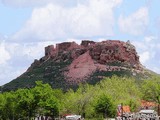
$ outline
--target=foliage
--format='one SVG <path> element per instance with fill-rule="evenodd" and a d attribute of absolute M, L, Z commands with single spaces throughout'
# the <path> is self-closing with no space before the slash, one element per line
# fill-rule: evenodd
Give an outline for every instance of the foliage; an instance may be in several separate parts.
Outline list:
<path fill-rule="evenodd" d="M 112 101 L 111 97 L 110 97 L 106 95 L 101 95 L 98 100 L 95 106 L 95 111 L 98 113 L 102 113 L 104 118 L 109 117 L 114 117 L 115 115 L 114 116 L 115 112 L 115 107 Z"/>
<path fill-rule="evenodd" d="M 94 93 L 93 88 L 91 85 L 86 84 L 82 85 L 84 84 L 81 84 L 76 92 L 72 90 L 70 90 L 65 94 L 65 98 L 66 98 L 64 102 L 65 110 L 64 109 L 64 114 L 69 113 L 73 113 L 73 112 L 77 114 L 81 114 L 84 117 L 89 115 L 87 114 L 90 108 L 90 103 L 93 98 L 94 95 L 92 94 Z"/>
<path fill-rule="evenodd" d="M 71 88 L 72 89 L 77 90 L 78 86 L 79 85 L 72 84 L 68 84 L 68 83 L 64 74 L 68 69 L 66 68 L 72 63 L 71 54 L 70 52 L 63 54 L 65 53 L 61 52 L 57 54 L 55 58 L 48 58 L 46 61 L 45 58 L 43 58 L 38 61 L 38 63 L 33 63 L 29 69 L 22 75 L 18 77 L 10 82 L 6 84 L 1 88 L 0 89 L 4 91 L 16 90 L 19 88 L 32 88 L 36 86 L 35 81 L 40 80 L 41 80 L 45 83 L 46 83 L 50 84 L 52 88 L 57 89 L 61 89 L 64 91 L 66 91 Z M 98 83 L 98 82 L 102 80 L 102 77 L 111 77 L 114 75 L 116 75 L 120 77 L 128 76 L 129 77 L 134 77 L 139 81 L 146 76 L 150 76 L 150 72 L 145 71 L 144 73 L 136 73 L 136 75 L 133 75 L 133 73 L 131 65 L 121 62 L 110 62 L 112 63 L 107 63 L 107 66 L 119 66 L 124 67 L 129 69 L 122 69 L 119 71 L 98 71 L 100 70 L 95 71 L 92 75 L 85 78 L 88 84 L 94 85 Z"/>
<path fill-rule="evenodd" d="M 1 114 L 0 115 L 0 119 L 6 120 L 7 119 L 20 119 L 18 118 L 25 119 L 29 119 L 33 118 L 38 115 L 38 116 L 43 115 L 50 116 L 54 118 L 56 116 L 58 116 L 60 107 L 59 105 L 59 101 L 57 97 L 52 88 L 48 84 L 44 84 L 40 81 L 37 81 L 36 83 L 36 87 L 31 89 L 20 89 L 14 92 L 6 92 L 2 94 L 1 92 L 0 97 L 0 110 Z M 60 91 L 59 92 L 60 94 Z M 62 94 L 62 91 L 61 92 Z"/>
<path fill-rule="evenodd" d="M 33 66 L 30 70 L 29 70 L 19 77 L 4 85 L 2 89 L 4 91 L 17 90 L 19 88 L 31 88 L 35 87 L 36 84 L 34 83 L 38 80 L 42 80 L 45 84 L 46 83 L 50 84 L 52 88 L 56 89 L 59 88 L 63 88 L 61 89 L 65 90 L 71 87 L 66 84 L 68 83 L 64 80 L 64 76 L 62 72 L 64 68 L 70 64 L 71 62 L 70 60 L 66 61 L 64 61 L 56 62 L 51 59 L 49 59 L 49 60 L 42 64 Z"/>
<path fill-rule="evenodd" d="M 27 89 L 20 89 L 15 92 L 16 96 L 15 95 L 17 102 L 17 107 L 19 111 L 18 113 L 20 114 L 17 116 L 21 117 L 26 116 L 27 118 L 27 115 L 30 119 L 32 117 L 35 109 L 35 104 L 34 106 L 35 101 L 34 99 L 34 95 L 31 90 Z"/>
<path fill-rule="evenodd" d="M 135 79 L 127 77 L 120 77 L 114 76 L 110 78 L 106 78 L 102 80 L 97 84 L 93 86 L 86 83 L 80 84 L 76 91 L 72 89 L 65 92 L 60 89 L 53 89 L 49 84 L 45 84 L 41 81 L 35 81 L 35 87 L 31 88 L 19 89 L 17 91 L 13 91 L 0 93 L 0 120 L 15 119 L 33 119 L 37 116 L 43 115 L 47 116 L 51 116 L 53 118 L 60 115 L 62 116 L 66 114 L 79 114 L 88 119 L 93 119 L 99 120 L 104 118 L 106 112 L 107 117 L 114 117 L 116 114 L 116 105 L 123 103 L 123 105 L 127 105 L 131 107 L 131 111 L 135 111 L 140 106 L 140 102 L 143 98 L 148 101 L 153 101 L 159 104 L 160 90 L 160 77 L 156 76 L 148 80 L 141 81 L 141 84 L 137 84 L 137 80 L 136 82 Z"/>
<path fill-rule="evenodd" d="M 160 104 L 160 77 L 159 76 L 155 76 L 150 79 L 144 80 L 144 82 L 142 86 L 142 89 L 141 90 L 143 94 L 143 98 L 146 100 L 155 102 L 159 104 Z"/>
<path fill-rule="evenodd" d="M 107 78 L 99 83 L 99 85 L 97 85 L 97 89 L 101 89 L 102 93 L 105 94 L 106 94 L 112 97 L 113 101 L 118 105 L 118 104 L 123 103 L 124 105 L 128 105 L 128 101 L 132 100 L 133 101 L 135 105 L 133 109 L 132 107 L 132 110 L 135 110 L 139 104 L 140 99 L 141 97 L 141 93 L 137 84 L 136 84 L 134 79 L 125 77 L 120 77 L 114 76 L 111 78 Z"/>
<path fill-rule="evenodd" d="M 57 116 L 59 111 L 59 104 L 57 98 L 54 96 L 51 86 L 50 86 L 47 84 L 43 84 L 41 83 L 43 82 L 39 81 L 35 83 L 37 84 L 35 88 L 32 89 L 34 95 L 35 105 L 36 103 L 36 108 L 35 108 L 38 114 L 40 115 L 44 115 Z"/>

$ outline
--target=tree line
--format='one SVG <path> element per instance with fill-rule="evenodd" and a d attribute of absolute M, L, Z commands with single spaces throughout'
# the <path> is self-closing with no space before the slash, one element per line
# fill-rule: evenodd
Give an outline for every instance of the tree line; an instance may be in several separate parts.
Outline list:
<path fill-rule="evenodd" d="M 140 101 L 143 100 L 151 101 L 160 104 L 160 76 L 155 76 L 151 78 L 146 80 L 142 80 L 139 84 L 136 80 L 132 78 L 114 76 L 110 78 L 106 78 L 95 85 L 84 84 L 80 84 L 78 89 L 76 91 L 69 89 L 66 93 L 60 89 L 52 89 L 50 85 L 42 83 L 42 81 L 37 81 L 35 88 L 25 89 L 19 89 L 15 91 L 6 92 L 0 93 L 0 120 L 16 120 L 20 119 L 25 120 L 31 120 L 38 116 L 44 115 L 45 116 L 49 116 L 54 119 L 55 117 L 62 116 L 66 114 L 77 114 L 81 115 L 86 118 L 90 119 L 94 118 L 99 119 L 107 117 L 116 117 L 116 111 L 117 105 L 123 103 L 123 105 L 129 105 L 132 112 L 138 109 L 140 105 Z"/>

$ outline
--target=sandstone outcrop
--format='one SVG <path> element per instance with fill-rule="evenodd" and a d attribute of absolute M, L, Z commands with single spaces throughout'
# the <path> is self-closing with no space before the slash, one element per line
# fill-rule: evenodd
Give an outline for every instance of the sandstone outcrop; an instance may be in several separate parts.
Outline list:
<path fill-rule="evenodd" d="M 89 51 L 89 55 L 97 62 L 101 64 L 105 64 L 113 62 L 124 62 L 129 64 L 133 67 L 138 67 L 139 63 L 139 56 L 138 56 L 134 46 L 128 41 L 126 42 L 115 40 L 108 40 L 100 42 L 96 42 L 87 40 L 83 40 L 85 41 L 82 41 L 81 45 L 76 44 L 75 42 L 66 42 L 58 44 L 57 44 L 55 48 L 54 47 L 53 45 L 48 45 L 50 46 L 45 47 L 45 57 L 54 57 L 60 53 L 60 52 L 65 53 L 66 51 L 66 53 L 70 51 L 72 59 L 74 59 L 78 57 L 88 51 Z"/>
<path fill-rule="evenodd" d="M 87 76 L 89 76 L 96 71 L 119 71 L 125 69 L 134 69 L 134 71 L 139 71 L 142 69 L 139 61 L 139 57 L 136 52 L 135 48 L 129 41 L 125 42 L 117 40 L 108 40 L 100 42 L 96 42 L 88 40 L 83 40 L 81 44 L 79 45 L 74 42 L 67 42 L 56 44 L 56 48 L 52 45 L 46 47 L 45 50 L 45 55 L 42 59 L 44 60 L 42 61 L 48 60 L 48 58 L 52 58 L 54 60 L 60 62 L 58 61 L 70 60 L 73 62 L 66 68 L 67 70 L 64 74 L 66 78 L 67 81 L 72 82 L 74 81 L 80 83 L 78 82 L 84 81 Z"/>
<path fill-rule="evenodd" d="M 35 60 L 31 65 L 26 72 L 9 83 L 2 87 L 6 91 L 11 90 L 15 90 L 18 88 L 25 88 L 34 87 L 37 80 L 41 80 L 45 83 L 49 83 L 53 88 L 59 88 L 65 91 L 71 88 L 75 90 L 78 86 L 79 83 L 86 83 L 94 85 L 100 82 L 103 78 L 108 77 L 112 77 L 113 75 L 122 76 L 134 77 L 138 80 L 143 79 L 150 77 L 150 73 L 141 65 L 139 61 L 139 57 L 134 46 L 129 41 L 125 42 L 117 40 L 107 40 L 100 42 L 96 42 L 88 40 L 83 40 L 80 45 L 74 42 L 67 42 L 61 43 L 54 45 L 50 45 L 45 48 L 45 53 L 44 57 L 40 58 L 39 60 Z"/>

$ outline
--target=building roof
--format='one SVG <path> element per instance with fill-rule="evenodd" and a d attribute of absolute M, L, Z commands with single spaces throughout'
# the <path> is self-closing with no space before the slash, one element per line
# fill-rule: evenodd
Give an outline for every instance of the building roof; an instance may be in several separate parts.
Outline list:
<path fill-rule="evenodd" d="M 128 106 L 123 106 L 122 109 L 123 107 L 123 112 L 126 113 L 130 113 L 130 107 Z"/>
<path fill-rule="evenodd" d="M 145 110 L 140 110 L 139 113 L 150 114 L 152 114 L 156 111 L 152 110 L 147 110 L 149 109 Z"/>
<path fill-rule="evenodd" d="M 156 103 L 143 100 L 141 100 L 141 107 L 155 107 L 156 105 Z"/>

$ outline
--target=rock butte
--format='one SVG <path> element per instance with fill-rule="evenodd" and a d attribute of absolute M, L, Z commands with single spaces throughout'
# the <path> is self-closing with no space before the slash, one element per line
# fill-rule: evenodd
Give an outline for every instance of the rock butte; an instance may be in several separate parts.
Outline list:
<path fill-rule="evenodd" d="M 139 61 L 139 56 L 138 56 L 134 46 L 130 43 L 130 41 L 125 42 L 117 40 L 108 40 L 100 42 L 96 42 L 87 40 L 83 40 L 80 45 L 74 42 L 66 42 L 58 44 L 54 47 L 54 45 L 50 45 L 46 47 L 45 48 L 45 56 L 40 59 L 39 61 L 35 59 L 35 61 L 28 70 L 32 69 L 33 66 L 40 64 L 48 60 L 49 59 L 53 59 L 53 61 L 58 62 L 63 61 L 72 60 L 71 64 L 66 68 L 68 70 L 63 73 L 67 81 L 71 83 L 79 83 L 83 81 L 89 76 L 96 71 L 118 71 L 126 69 L 131 69 L 137 72 L 142 70 L 142 66 Z M 120 64 L 122 63 L 126 65 L 126 67 L 124 66 L 112 65 L 110 64 L 116 63 Z M 102 76 L 98 76 L 102 78 L 104 77 Z M 58 54 L 62 54 L 61 56 Z"/>

